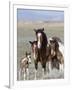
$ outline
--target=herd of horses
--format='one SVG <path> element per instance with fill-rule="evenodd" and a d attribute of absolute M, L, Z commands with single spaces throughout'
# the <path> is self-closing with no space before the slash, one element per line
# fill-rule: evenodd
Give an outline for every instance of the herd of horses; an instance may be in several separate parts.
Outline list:
<path fill-rule="evenodd" d="M 37 74 L 38 66 L 38 62 L 40 62 L 42 67 L 42 74 L 43 74 L 42 76 L 43 78 L 46 72 L 46 68 L 47 66 L 49 70 L 49 72 L 54 68 L 55 68 L 61 71 L 64 69 L 64 45 L 63 45 L 61 40 L 59 39 L 61 38 L 56 37 L 52 37 L 47 39 L 46 33 L 44 32 L 44 28 L 39 28 L 41 29 L 34 29 L 34 30 L 36 37 L 34 41 L 29 41 L 29 43 L 30 43 L 33 55 L 34 62 L 35 68 L 35 79 L 37 79 Z M 25 76 L 26 71 L 28 76 L 29 74 L 29 68 L 28 70 L 29 65 L 31 62 L 31 53 L 27 53 L 26 51 L 26 57 L 24 57 L 24 58 L 20 60 L 20 70 L 24 72 L 24 79 L 25 77 Z M 46 63 L 48 63 L 48 64 L 46 67 Z"/>

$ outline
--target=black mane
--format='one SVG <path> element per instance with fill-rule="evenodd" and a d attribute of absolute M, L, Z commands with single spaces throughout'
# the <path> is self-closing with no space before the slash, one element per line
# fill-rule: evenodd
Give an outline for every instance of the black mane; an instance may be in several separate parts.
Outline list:
<path fill-rule="evenodd" d="M 47 40 L 47 37 L 45 33 L 43 32 L 41 32 L 43 37 L 42 47 L 43 45 L 43 47 L 47 47 L 47 42 L 48 44 Z"/>

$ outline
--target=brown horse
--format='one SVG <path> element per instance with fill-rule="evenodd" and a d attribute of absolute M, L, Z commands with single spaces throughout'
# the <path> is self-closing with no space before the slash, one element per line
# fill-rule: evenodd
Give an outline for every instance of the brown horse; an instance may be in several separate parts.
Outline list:
<path fill-rule="evenodd" d="M 55 67 L 58 69 L 63 70 L 64 64 L 64 57 L 62 53 L 59 48 L 60 47 L 58 43 L 57 39 L 53 38 L 55 39 L 52 38 L 52 41 L 51 39 L 49 45 L 51 49 L 50 53 L 51 55 L 52 64 L 52 68 Z"/>
<path fill-rule="evenodd" d="M 37 41 L 29 41 L 29 42 L 31 45 L 33 56 L 35 67 L 35 80 L 36 78 L 38 66 L 38 62 L 42 62 L 40 60 L 40 58 L 38 54 L 38 50 Z M 51 60 L 52 58 L 50 53 L 51 49 L 49 45 L 48 44 L 46 51 L 46 62 L 48 62 L 48 66 L 47 66 L 49 70 L 50 72 L 51 70 Z"/>
<path fill-rule="evenodd" d="M 44 31 L 44 28 L 40 29 L 34 29 L 36 36 L 37 41 L 38 55 L 38 61 L 42 62 L 41 63 L 43 72 L 43 77 L 46 71 L 46 67 L 47 57 L 47 53 L 46 55 L 47 51 L 47 46 L 48 40 L 47 42 L 47 37 Z"/>

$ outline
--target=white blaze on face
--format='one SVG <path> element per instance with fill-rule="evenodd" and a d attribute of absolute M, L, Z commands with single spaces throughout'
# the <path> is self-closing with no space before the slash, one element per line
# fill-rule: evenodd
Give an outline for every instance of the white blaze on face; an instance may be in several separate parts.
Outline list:
<path fill-rule="evenodd" d="M 38 33 L 38 48 L 42 47 L 41 46 L 41 40 L 40 42 L 41 33 Z"/>

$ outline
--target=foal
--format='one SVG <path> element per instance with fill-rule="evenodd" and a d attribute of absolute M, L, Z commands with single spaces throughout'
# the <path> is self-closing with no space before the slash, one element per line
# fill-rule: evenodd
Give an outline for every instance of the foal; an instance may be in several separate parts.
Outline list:
<path fill-rule="evenodd" d="M 29 71 L 28 67 L 29 69 L 29 64 L 31 64 L 31 53 L 27 53 L 26 51 L 26 56 L 20 60 L 20 73 L 23 72 L 24 76 L 24 81 L 26 77 L 26 72 L 27 74 L 27 78 L 29 75 Z"/>
<path fill-rule="evenodd" d="M 29 42 L 31 45 L 32 50 L 33 54 L 34 61 L 35 67 L 35 80 L 36 78 L 37 72 L 39 59 L 38 54 L 38 52 L 37 41 L 29 41 Z"/>

